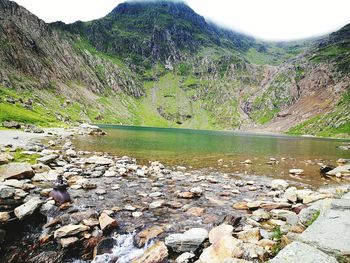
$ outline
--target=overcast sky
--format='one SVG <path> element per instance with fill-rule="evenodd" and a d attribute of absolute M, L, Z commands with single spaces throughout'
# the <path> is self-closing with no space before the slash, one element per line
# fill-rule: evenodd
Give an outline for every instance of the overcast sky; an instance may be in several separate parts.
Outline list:
<path fill-rule="evenodd" d="M 217 23 L 236 30 L 247 33 L 261 39 L 272 40 L 288 40 L 305 38 L 324 34 L 335 30 L 350 22 L 350 0 L 187 0 L 187 2 L 196 12 Z M 69 23 L 79 20 L 86 21 L 96 19 L 102 17 L 111 11 L 115 6 L 124 1 L 120 0 L 14 0 L 18 3 L 47 22 L 51 22 L 60 20 Z"/>

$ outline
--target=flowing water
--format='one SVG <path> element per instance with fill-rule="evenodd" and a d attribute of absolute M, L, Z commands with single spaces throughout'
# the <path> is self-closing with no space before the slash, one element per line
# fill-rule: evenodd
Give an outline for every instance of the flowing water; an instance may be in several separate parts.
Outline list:
<path fill-rule="evenodd" d="M 227 131 L 210 131 L 183 129 L 160 128 L 107 125 L 103 125 L 102 128 L 107 131 L 107 136 L 99 137 L 79 137 L 75 142 L 78 149 L 108 152 L 119 156 L 126 155 L 137 158 L 139 163 L 145 163 L 156 160 L 168 165 L 193 167 L 195 169 L 209 168 L 231 173 L 244 173 L 252 175 L 262 175 L 295 180 L 300 180 L 311 185 L 318 186 L 324 183 L 320 176 L 318 163 L 331 164 L 335 165 L 338 158 L 350 158 L 350 152 L 336 148 L 345 141 L 340 140 L 290 136 L 243 133 Z M 291 178 L 288 171 L 292 168 L 300 168 L 305 170 L 304 177 Z M 270 158 L 276 158 L 280 163 L 273 165 L 267 164 Z M 253 165 L 245 165 L 241 163 L 247 159 L 252 160 Z"/>

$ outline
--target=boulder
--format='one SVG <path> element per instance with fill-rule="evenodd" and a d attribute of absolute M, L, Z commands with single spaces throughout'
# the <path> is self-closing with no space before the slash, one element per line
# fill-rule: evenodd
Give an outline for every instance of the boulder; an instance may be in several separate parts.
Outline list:
<path fill-rule="evenodd" d="M 308 262 L 313 263 L 311 262 L 324 263 L 335 263 L 339 262 L 334 258 L 326 254 L 320 250 L 312 246 L 299 242 L 295 241 L 287 246 L 279 252 L 277 256 L 269 261 L 271 263 L 293 263 Z"/>
<path fill-rule="evenodd" d="M 350 210 L 340 210 L 330 209 L 320 214 L 316 221 L 313 222 L 300 236 L 300 241 L 305 242 L 303 243 L 311 244 L 322 251 L 326 251 L 336 257 L 350 257 L 350 235 L 349 226 Z"/>
<path fill-rule="evenodd" d="M 14 212 L 17 218 L 21 220 L 27 216 L 31 215 L 40 207 L 43 202 L 39 199 L 35 198 L 33 198 L 31 199 L 22 205 L 16 208 L 15 208 Z"/>
<path fill-rule="evenodd" d="M 206 238 L 208 238 L 208 232 L 206 229 L 200 228 L 193 228 L 189 230 L 182 234 L 172 234 L 165 238 L 165 244 L 169 247 L 174 251 L 179 253 L 182 252 L 192 252 L 196 251 Z"/>
<path fill-rule="evenodd" d="M 11 163 L 0 166 L 0 181 L 3 181 L 9 179 L 30 179 L 34 176 L 34 172 L 30 164 L 28 163 Z"/>
<path fill-rule="evenodd" d="M 141 263 L 139 262 L 146 263 L 162 263 L 168 256 L 168 251 L 166 245 L 162 242 L 158 241 L 147 249 L 142 256 L 133 260 L 132 259 L 132 263 Z"/>
<path fill-rule="evenodd" d="M 4 121 L 2 124 L 3 127 L 10 129 L 19 129 L 21 128 L 21 124 L 16 121 Z"/>
<path fill-rule="evenodd" d="M 222 224 L 212 229 L 209 233 L 209 241 L 211 244 L 215 243 L 221 238 L 226 235 L 231 236 L 232 236 L 233 230 L 234 230 L 233 226 L 225 224 Z"/>
<path fill-rule="evenodd" d="M 229 262 L 231 261 L 226 261 L 234 258 L 239 258 L 242 256 L 243 252 L 241 248 L 243 243 L 243 242 L 233 237 L 228 235 L 224 235 L 223 237 L 213 244 L 204 250 L 200 257 L 198 261 L 198 263 L 218 263 Z"/>
<path fill-rule="evenodd" d="M 77 225 L 73 225 L 71 224 L 62 227 L 58 229 L 54 232 L 54 238 L 60 238 L 64 237 L 71 236 L 78 234 L 84 231 L 86 231 L 90 229 L 90 227 L 81 224 Z"/>

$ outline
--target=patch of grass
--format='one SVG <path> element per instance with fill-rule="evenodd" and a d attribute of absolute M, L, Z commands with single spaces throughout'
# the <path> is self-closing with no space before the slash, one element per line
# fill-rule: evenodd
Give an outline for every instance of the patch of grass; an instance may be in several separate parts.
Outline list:
<path fill-rule="evenodd" d="M 311 225 L 316 221 L 320 214 L 320 211 L 318 210 L 306 224 L 307 227 Z"/>
<path fill-rule="evenodd" d="M 40 157 L 40 155 L 36 154 L 31 155 L 25 154 L 19 149 L 17 149 L 14 154 L 13 156 L 14 158 L 12 162 L 27 162 L 31 164 L 33 164 L 37 163 L 36 159 Z"/>

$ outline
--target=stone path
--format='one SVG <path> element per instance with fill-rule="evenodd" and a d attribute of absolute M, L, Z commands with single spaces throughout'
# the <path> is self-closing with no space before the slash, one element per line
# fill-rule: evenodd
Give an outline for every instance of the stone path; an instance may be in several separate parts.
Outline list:
<path fill-rule="evenodd" d="M 270 261 L 272 263 L 313 263 L 350 262 L 350 191 L 340 199 L 335 199 L 330 202 L 330 208 L 323 210 L 317 220 L 298 237 L 298 241 L 295 241 L 285 247 L 275 258 Z"/>

